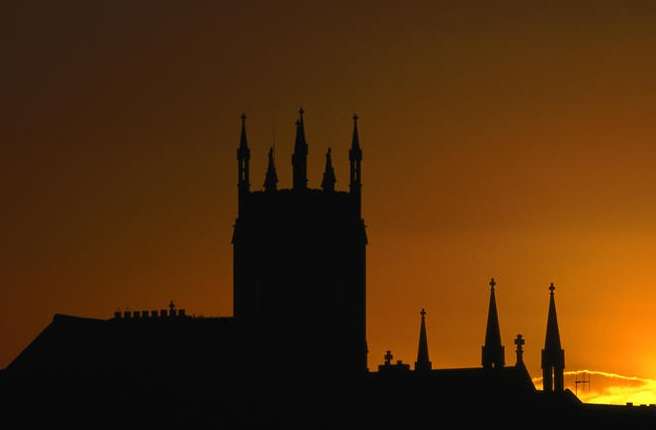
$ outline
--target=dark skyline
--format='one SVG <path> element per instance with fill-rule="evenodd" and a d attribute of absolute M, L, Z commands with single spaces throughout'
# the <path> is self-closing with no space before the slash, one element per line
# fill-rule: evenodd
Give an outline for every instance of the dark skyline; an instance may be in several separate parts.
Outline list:
<path fill-rule="evenodd" d="M 0 319 L 0 366 L 6 366 L 56 312 L 108 317 L 117 309 L 150 309 L 172 300 L 203 315 L 231 315 L 230 227 L 236 213 L 234 159 L 241 111 L 248 113 L 254 188 L 263 184 L 268 148 L 275 142 L 280 186 L 290 187 L 295 109 L 305 106 L 309 149 L 309 182 L 318 188 L 327 149 L 331 146 L 338 190 L 347 189 L 351 115 L 359 112 L 365 156 L 363 213 L 374 241 L 369 245 L 368 300 L 370 367 L 380 363 L 387 348 L 410 364 L 416 357 L 417 312 L 424 306 L 429 313 L 430 359 L 436 367 L 479 363 L 489 278 L 495 276 L 502 341 L 507 347 L 520 331 L 526 338 L 525 360 L 533 376 L 539 374 L 539 351 L 544 339 L 547 285 L 553 280 L 558 287 L 561 335 L 568 354 L 568 369 L 589 369 L 653 379 L 655 347 L 647 340 L 656 321 L 653 258 L 656 252 L 656 206 L 653 194 L 656 89 L 652 77 L 656 71 L 653 6 L 532 6 L 508 3 L 504 6 L 417 4 L 410 8 L 388 3 L 335 5 L 321 10 L 285 2 L 218 5 L 71 1 L 62 3 L 9 5 L 9 36 L 1 42 L 9 56 L 4 74 L 2 173 L 4 244 L 0 253 L 4 297 Z"/>

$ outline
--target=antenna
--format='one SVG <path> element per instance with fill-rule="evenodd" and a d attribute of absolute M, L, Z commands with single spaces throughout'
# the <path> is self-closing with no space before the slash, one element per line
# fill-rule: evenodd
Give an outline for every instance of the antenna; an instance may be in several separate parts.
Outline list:
<path fill-rule="evenodd" d="M 589 391 L 590 389 L 590 377 L 591 375 L 586 371 L 584 371 L 579 374 L 576 375 L 575 382 L 575 391 L 578 398 L 578 386 L 582 384 L 582 391 Z M 586 377 L 587 374 L 587 379 Z"/>

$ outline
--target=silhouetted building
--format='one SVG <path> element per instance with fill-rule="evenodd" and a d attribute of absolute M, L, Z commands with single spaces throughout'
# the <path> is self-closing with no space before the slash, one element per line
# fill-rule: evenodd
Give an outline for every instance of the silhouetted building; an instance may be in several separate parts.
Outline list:
<path fill-rule="evenodd" d="M 309 187 L 307 163 L 309 154 L 302 108 L 296 123 L 291 189 L 279 189 L 273 147 L 269 151 L 262 192 L 250 189 L 250 151 L 244 114 L 241 118 L 241 135 L 237 151 L 238 173 L 238 213 L 233 232 L 234 317 L 194 317 L 171 303 L 167 309 L 117 312 L 108 320 L 58 315 L 0 375 L 0 402 L 5 420 L 13 420 L 28 428 L 36 424 L 67 425 L 152 428 L 177 426 L 296 428 L 412 428 L 437 427 L 446 423 L 458 428 L 482 427 L 547 428 L 574 426 L 621 428 L 655 427 L 656 408 L 584 405 L 564 385 L 564 352 L 561 346 L 554 297 L 554 287 L 551 283 L 546 339 L 542 355 L 544 391 L 536 391 L 523 359 L 525 341 L 522 335 L 515 337 L 516 365 L 506 367 L 496 302 L 494 278 L 490 282 L 489 308 L 480 368 L 434 369 L 430 360 L 426 312 L 422 308 L 415 371 L 387 351 L 376 371 L 368 371 L 366 333 L 366 233 L 361 211 L 362 151 L 359 144 L 358 117 L 353 116 L 353 132 L 349 155 L 349 191 L 339 191 L 330 148 L 327 152 L 320 190 Z"/>

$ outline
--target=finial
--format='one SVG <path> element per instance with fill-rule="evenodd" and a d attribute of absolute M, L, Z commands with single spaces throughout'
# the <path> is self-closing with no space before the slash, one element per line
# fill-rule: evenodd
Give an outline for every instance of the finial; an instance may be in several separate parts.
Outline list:
<path fill-rule="evenodd" d="M 390 350 L 387 350 L 384 356 L 384 364 L 388 366 L 391 365 L 393 357 L 393 356 Z"/>
<path fill-rule="evenodd" d="M 489 282 L 489 287 L 490 285 L 491 289 L 494 289 L 496 285 L 496 282 L 494 278 L 492 277 Z"/>
<path fill-rule="evenodd" d="M 516 337 L 514 342 L 517 347 L 517 352 L 523 352 L 523 345 L 525 344 L 525 340 L 521 334 L 518 334 Z"/>
<path fill-rule="evenodd" d="M 357 122 L 359 118 L 358 114 L 356 113 L 354 113 L 352 118 L 355 124 L 357 124 Z"/>
<path fill-rule="evenodd" d="M 554 294 L 555 286 L 553 282 L 551 282 L 549 288 L 551 296 L 552 295 Z"/>
<path fill-rule="evenodd" d="M 422 308 L 420 312 L 421 318 L 424 319 L 426 314 L 426 312 L 424 308 Z"/>
<path fill-rule="evenodd" d="M 518 334 L 515 339 L 514 343 L 516 346 L 516 365 L 522 365 L 523 363 L 523 345 L 525 344 L 525 340 L 521 334 Z"/>
<path fill-rule="evenodd" d="M 247 117 L 245 113 L 242 113 L 240 117 L 242 121 L 242 123 L 245 122 L 245 121 Z"/>
<path fill-rule="evenodd" d="M 305 111 L 304 110 L 302 106 L 301 106 L 298 111 L 299 115 L 299 122 L 302 123 L 303 121 L 303 115 Z"/>
<path fill-rule="evenodd" d="M 172 312 L 175 308 L 175 305 L 173 301 L 174 300 L 171 300 L 169 306 L 169 307 Z"/>

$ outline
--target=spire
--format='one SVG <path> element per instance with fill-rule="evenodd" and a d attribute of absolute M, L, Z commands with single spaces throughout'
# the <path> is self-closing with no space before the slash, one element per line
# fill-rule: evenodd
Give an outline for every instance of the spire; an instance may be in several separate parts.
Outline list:
<path fill-rule="evenodd" d="M 274 160 L 274 149 L 275 148 L 271 147 L 268 153 L 268 165 L 265 177 L 264 187 L 265 191 L 277 191 L 277 186 L 278 180 Z"/>
<path fill-rule="evenodd" d="M 361 164 L 362 160 L 362 151 L 360 145 L 359 139 L 358 124 L 359 116 L 355 113 L 353 116 L 353 134 L 351 147 L 349 151 L 350 173 L 350 191 L 355 200 L 355 210 L 358 218 L 361 218 L 361 186 L 362 168 Z"/>
<path fill-rule="evenodd" d="M 307 188 L 307 164 L 308 146 L 306 142 L 304 128 L 304 120 L 303 116 L 304 112 L 302 106 L 299 110 L 299 117 L 296 123 L 296 136 L 294 150 L 292 157 L 293 173 L 293 190 L 302 190 Z"/>
<path fill-rule="evenodd" d="M 248 144 L 246 129 L 246 115 L 242 112 L 241 119 L 241 133 L 239 146 L 237 150 L 238 172 L 238 183 L 240 190 L 248 191 L 249 187 L 249 168 L 250 152 Z"/>
<path fill-rule="evenodd" d="M 353 132 L 351 150 L 360 152 L 360 159 L 361 157 L 361 150 L 359 142 L 359 138 L 358 125 L 359 116 L 355 113 L 352 118 L 354 123 L 353 128 Z"/>
<path fill-rule="evenodd" d="M 335 187 L 336 179 L 334 168 L 332 162 L 331 151 L 330 147 L 326 154 L 325 170 L 324 171 L 323 178 L 321 186 L 324 191 L 329 192 L 335 191 Z"/>
<path fill-rule="evenodd" d="M 554 295 L 555 286 L 553 282 L 549 285 L 550 295 L 547 326 L 544 349 L 542 351 L 542 358 L 541 362 L 543 371 L 543 388 L 545 392 L 562 392 L 564 389 L 564 370 L 565 364 L 564 355 L 564 351 L 561 346 L 557 317 Z"/>
<path fill-rule="evenodd" d="M 236 156 L 238 164 L 238 213 L 242 215 L 245 205 L 245 201 L 250 189 L 250 184 L 249 180 L 250 176 L 249 170 L 250 156 L 250 152 L 248 144 L 246 129 L 246 115 L 242 113 L 241 118 L 241 133 L 239 146 L 236 152 Z"/>
<path fill-rule="evenodd" d="M 349 151 L 350 171 L 350 186 L 352 192 L 356 191 L 359 192 L 361 184 L 361 170 L 362 152 L 359 141 L 358 123 L 359 117 L 356 113 L 353 116 L 353 134 L 351 147 Z"/>
<path fill-rule="evenodd" d="M 501 343 L 501 339 L 495 295 L 495 289 L 496 283 L 493 277 L 489 282 L 490 288 L 490 296 L 486 331 L 485 342 L 482 348 L 482 364 L 484 368 L 499 367 L 505 366 L 504 349 Z"/>
<path fill-rule="evenodd" d="M 417 361 L 415 363 L 415 371 L 420 372 L 424 372 L 432 370 L 432 364 L 429 359 L 428 346 L 427 336 L 425 322 L 425 317 L 426 313 L 423 307 L 420 313 L 421 317 L 419 340 L 417 357 Z"/>
<path fill-rule="evenodd" d="M 549 285 L 550 295 L 547 328 L 544 347 L 545 351 L 557 351 L 561 349 L 560 339 L 554 295 L 555 286 L 553 282 Z"/>

